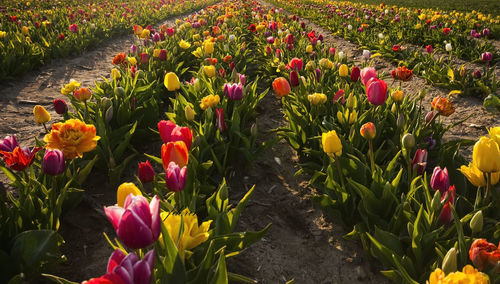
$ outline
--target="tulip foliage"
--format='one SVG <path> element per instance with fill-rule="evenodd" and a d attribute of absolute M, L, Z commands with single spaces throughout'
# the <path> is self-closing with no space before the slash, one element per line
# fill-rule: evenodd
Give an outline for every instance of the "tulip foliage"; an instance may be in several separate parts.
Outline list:
<path fill-rule="evenodd" d="M 497 95 L 498 79 L 495 70 L 500 55 L 490 39 L 498 37 L 500 18 L 475 11 L 467 13 L 452 11 L 451 12 L 429 9 L 417 9 L 393 6 L 364 4 L 345 1 L 286 1 L 276 0 L 270 2 L 287 9 L 291 12 L 314 21 L 323 27 L 361 46 L 367 52 L 366 57 L 370 57 L 370 51 L 374 52 L 373 56 L 382 56 L 397 65 L 407 67 L 433 85 L 451 90 L 461 90 L 463 94 L 477 96 L 485 99 L 484 105 L 489 111 L 496 112 L 500 111 L 500 100 Z M 461 60 L 470 60 L 476 64 L 463 64 Z"/>
<path fill-rule="evenodd" d="M 451 247 L 456 247 L 455 262 L 461 267 L 469 263 L 467 252 L 475 237 L 484 236 L 495 240 L 500 237 L 498 229 L 498 199 L 488 192 L 492 187 L 485 181 L 481 190 L 471 187 L 457 170 L 465 161 L 458 151 L 460 145 L 470 145 L 474 141 L 456 140 L 444 142 L 442 138 L 446 131 L 464 121 L 449 125 L 440 124 L 439 116 L 450 116 L 455 110 L 448 98 L 435 97 L 432 104 L 433 112 L 423 114 L 422 99 L 427 95 L 425 90 L 407 94 L 387 83 L 393 80 L 403 83 L 412 79 L 412 71 L 404 67 L 394 69 L 391 79 L 378 74 L 368 59 L 360 66 L 355 66 L 345 58 L 341 52 L 324 45 L 317 34 L 306 29 L 296 16 L 282 17 L 275 15 L 289 34 L 270 31 L 266 34 L 256 34 L 263 49 L 270 48 L 266 57 L 278 68 L 264 68 L 265 76 L 272 78 L 273 91 L 281 101 L 288 124 L 275 130 L 298 152 L 302 168 L 299 173 L 309 174 L 311 184 L 318 188 L 320 193 L 312 199 L 328 213 L 343 220 L 353 230 L 345 237 L 360 240 L 368 253 L 384 264 L 383 274 L 396 283 L 423 283 L 435 268 L 448 263 L 445 256 Z M 478 173 L 482 176 L 497 172 L 498 156 L 480 157 L 473 164 L 484 162 L 485 168 Z M 482 138 L 475 147 L 495 150 L 493 139 Z M 269 37 L 282 37 L 286 40 L 269 45 Z M 478 217 L 472 218 L 479 213 L 486 221 L 478 231 Z M 436 165 L 445 167 L 430 171 Z"/>

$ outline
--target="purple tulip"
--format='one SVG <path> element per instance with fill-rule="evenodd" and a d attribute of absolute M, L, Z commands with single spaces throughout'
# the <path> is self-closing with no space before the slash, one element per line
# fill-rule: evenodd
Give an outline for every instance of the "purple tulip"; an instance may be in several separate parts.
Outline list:
<path fill-rule="evenodd" d="M 109 258 L 107 268 L 107 273 L 98 279 L 106 279 L 113 283 L 136 284 L 147 284 L 151 283 L 152 274 L 154 266 L 154 250 L 149 251 L 141 261 L 134 251 L 126 255 L 122 250 L 116 249 Z"/>
<path fill-rule="evenodd" d="M 3 139 L 0 139 L 0 151 L 11 152 L 13 152 L 15 148 L 19 146 L 19 145 L 15 136 L 13 135 L 9 136 L 7 136 Z"/>
<path fill-rule="evenodd" d="M 483 54 L 482 52 L 481 58 L 483 62 L 487 62 L 487 63 L 491 61 L 492 59 L 492 53 L 490 52 L 484 52 Z"/>
<path fill-rule="evenodd" d="M 55 99 L 53 102 L 54 108 L 57 114 L 63 115 L 64 114 L 68 111 L 68 109 L 67 105 L 65 101 L 61 99 Z"/>
<path fill-rule="evenodd" d="M 170 162 L 166 170 L 166 176 L 165 180 L 167 188 L 171 191 L 176 192 L 183 190 L 185 185 L 186 179 L 187 168 L 185 167 L 181 168 L 174 162 Z"/>
<path fill-rule="evenodd" d="M 53 176 L 61 174 L 64 171 L 65 167 L 65 163 L 64 156 L 63 152 L 57 149 L 52 149 L 54 150 L 46 150 L 42 163 L 42 170 L 45 174 Z"/>
<path fill-rule="evenodd" d="M 437 190 L 438 190 L 443 194 L 448 190 L 450 186 L 450 182 L 448 172 L 446 166 L 443 170 L 439 166 L 435 167 L 431 178 L 430 184 L 432 189 Z"/>
<path fill-rule="evenodd" d="M 134 249 L 144 248 L 154 243 L 158 238 L 161 232 L 160 203 L 158 196 L 154 196 L 149 204 L 144 196 L 129 194 L 125 200 L 123 208 L 116 205 L 103 208 L 108 218 L 112 224 L 120 240 L 128 247 Z"/>
<path fill-rule="evenodd" d="M 473 77 L 476 79 L 480 79 L 481 77 L 482 76 L 480 71 L 479 70 L 475 70 L 474 72 L 473 70 Z"/>
<path fill-rule="evenodd" d="M 417 149 L 417 150 L 411 164 L 412 168 L 415 172 L 416 169 L 418 175 L 420 175 L 424 173 L 426 167 L 427 157 L 427 151 L 424 149 Z"/>
<path fill-rule="evenodd" d="M 238 73 L 239 80 L 239 84 L 240 82 L 244 87 L 246 79 L 246 76 L 243 74 Z"/>
<path fill-rule="evenodd" d="M 384 104 L 387 98 L 387 85 L 384 80 L 373 78 L 368 81 L 367 85 L 366 90 L 367 97 L 369 102 L 374 105 L 380 105 Z"/>
<path fill-rule="evenodd" d="M 153 41 L 156 42 L 160 41 L 160 35 L 157 33 L 155 33 L 152 38 Z"/>
<path fill-rule="evenodd" d="M 130 52 L 134 54 L 137 52 L 137 46 L 134 44 L 132 44 L 130 48 Z"/>
<path fill-rule="evenodd" d="M 366 86 L 369 80 L 373 78 L 378 78 L 377 75 L 375 68 L 371 67 L 366 67 L 361 70 L 360 75 L 362 83 Z"/>
<path fill-rule="evenodd" d="M 486 29 L 483 29 L 482 34 L 485 36 L 489 36 L 490 34 L 490 30 L 488 28 L 484 28 Z"/>
<path fill-rule="evenodd" d="M 316 77 L 316 81 L 318 82 L 321 80 L 322 72 L 321 74 L 321 69 L 317 68 L 315 70 Z"/>
<path fill-rule="evenodd" d="M 231 83 L 228 83 L 224 84 L 224 91 L 223 89 L 224 94 L 228 96 L 230 99 L 235 100 L 241 100 L 243 96 L 243 87 L 240 83 L 236 84 L 237 83 L 229 84 Z"/>

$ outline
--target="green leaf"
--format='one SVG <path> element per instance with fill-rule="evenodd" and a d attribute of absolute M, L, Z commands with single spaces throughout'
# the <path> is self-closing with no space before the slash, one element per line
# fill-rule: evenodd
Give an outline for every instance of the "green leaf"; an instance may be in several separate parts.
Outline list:
<path fill-rule="evenodd" d="M 225 259 L 224 250 L 225 249 L 221 249 L 219 255 L 220 253 L 219 259 L 216 266 L 213 278 L 210 282 L 212 284 L 224 284 L 228 283 L 228 277 Z"/>
<path fill-rule="evenodd" d="M 164 249 L 158 251 L 166 250 L 165 256 L 162 260 L 163 267 L 166 273 L 162 274 L 161 283 L 186 283 L 186 273 L 184 264 L 180 256 L 176 246 L 166 228 L 164 223 L 161 224 L 162 236 L 164 245 Z"/>
<path fill-rule="evenodd" d="M 232 209 L 228 212 L 229 225 L 231 226 L 231 231 L 234 231 L 235 228 L 240 215 L 243 210 L 246 206 L 250 197 L 253 193 L 255 188 L 255 184 L 245 195 L 240 201 L 236 207 Z"/>
<path fill-rule="evenodd" d="M 41 275 L 51 280 L 56 283 L 63 284 L 78 284 L 77 282 L 73 282 L 66 279 L 64 279 L 64 278 L 49 274 L 43 274 Z"/>

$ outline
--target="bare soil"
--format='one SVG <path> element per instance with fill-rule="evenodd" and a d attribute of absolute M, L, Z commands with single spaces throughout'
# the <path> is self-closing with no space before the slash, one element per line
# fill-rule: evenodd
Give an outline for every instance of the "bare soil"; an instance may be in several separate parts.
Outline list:
<path fill-rule="evenodd" d="M 378 272 L 378 263 L 368 258 L 358 242 L 348 241 L 341 237 L 347 233 L 338 222 L 327 219 L 320 210 L 313 207 L 309 197 L 315 192 L 309 187 L 304 177 L 295 177 L 297 166 L 297 154 L 282 140 L 260 157 L 248 171 L 236 173 L 236 178 L 230 179 L 232 200 L 238 200 L 255 183 L 256 191 L 241 219 L 238 230 L 259 230 L 269 223 L 274 223 L 267 236 L 241 254 L 229 260 L 229 270 L 257 279 L 261 283 L 283 283 L 294 278 L 297 283 L 384 283 L 388 282 Z M 82 82 L 84 86 L 92 86 L 93 82 L 109 76 L 112 58 L 116 53 L 127 50 L 134 40 L 130 35 L 109 40 L 99 48 L 71 58 L 56 61 L 13 81 L 3 82 L 0 88 L 0 137 L 15 133 L 22 145 L 33 145 L 33 137 L 39 137 L 44 127 L 33 124 L 32 111 L 34 104 L 44 105 L 55 119 L 59 117 L 53 110 L 52 99 L 65 98 L 60 93 L 60 88 L 72 78 Z M 91 176 L 85 186 L 86 194 L 84 200 L 63 218 L 61 233 L 66 242 L 63 249 L 68 261 L 53 273 L 74 281 L 80 281 L 104 274 L 111 250 L 104 237 L 103 232 L 114 238 L 115 234 L 102 209 L 104 205 L 115 204 L 116 188 L 107 183 L 107 176 L 97 173 Z M 461 137 L 475 140 L 479 136 L 486 133 L 486 128 L 498 122 L 500 116 L 487 113 L 482 107 L 480 99 L 459 97 L 454 100 L 457 112 L 446 119 L 450 122 L 472 114 L 468 121 L 450 132 L 450 137 Z M 281 103 L 270 94 L 265 99 L 259 110 L 261 114 L 258 120 L 262 140 L 272 139 L 273 135 L 269 131 L 287 122 L 279 111 Z M 317 26 L 306 21 L 309 27 L 324 35 L 326 43 L 344 51 L 351 60 L 360 63 L 361 53 L 357 46 L 333 35 Z M 425 102 L 426 108 L 430 109 L 430 102 L 435 95 L 445 96 L 448 92 L 428 86 L 423 79 L 416 77 L 411 81 L 403 84 L 403 90 L 408 93 L 414 93 L 423 88 L 430 89 Z M 377 58 L 375 68 L 388 74 L 394 67 L 383 59 Z M 130 181 L 136 169 L 132 165 L 126 175 Z"/>

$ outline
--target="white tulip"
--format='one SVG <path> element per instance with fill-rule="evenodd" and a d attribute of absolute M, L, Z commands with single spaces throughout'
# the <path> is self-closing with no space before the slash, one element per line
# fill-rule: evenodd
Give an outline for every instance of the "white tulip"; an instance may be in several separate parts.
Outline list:
<path fill-rule="evenodd" d="M 452 45 L 449 43 L 448 42 L 445 46 L 445 50 L 449 52 L 452 51 Z"/>
<path fill-rule="evenodd" d="M 352 25 L 348 24 L 350 25 L 347 26 L 348 30 L 352 30 L 353 26 L 352 28 Z"/>

